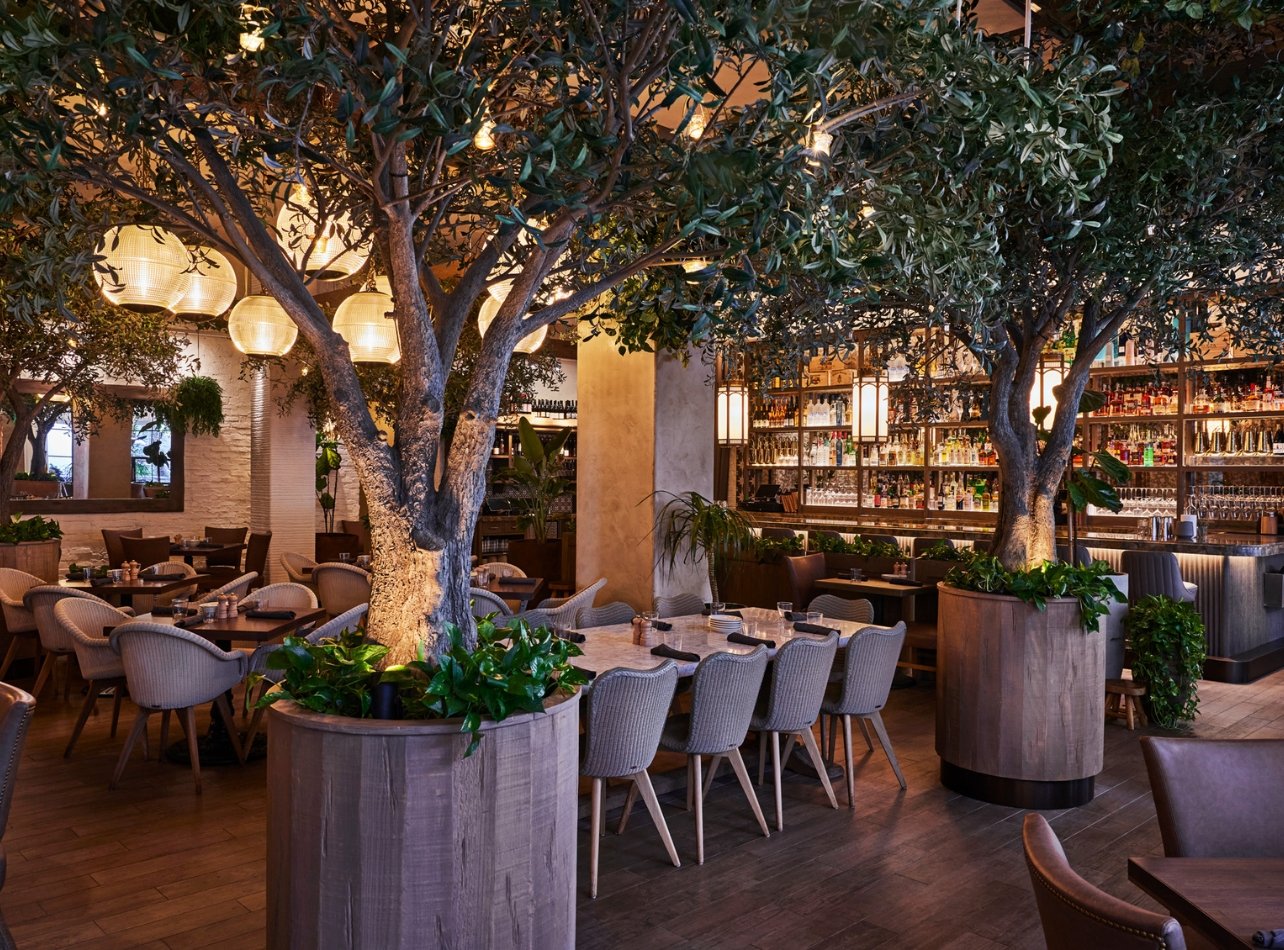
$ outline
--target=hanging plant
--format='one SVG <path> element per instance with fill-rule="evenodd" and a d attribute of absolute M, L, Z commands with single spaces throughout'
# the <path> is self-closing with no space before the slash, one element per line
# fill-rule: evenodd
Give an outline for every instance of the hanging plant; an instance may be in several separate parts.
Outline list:
<path fill-rule="evenodd" d="M 169 399 L 157 406 L 157 415 L 167 423 L 173 432 L 182 432 L 194 436 L 218 436 L 224 419 L 222 388 L 218 381 L 210 377 L 197 375 L 183 378 L 174 388 Z"/>

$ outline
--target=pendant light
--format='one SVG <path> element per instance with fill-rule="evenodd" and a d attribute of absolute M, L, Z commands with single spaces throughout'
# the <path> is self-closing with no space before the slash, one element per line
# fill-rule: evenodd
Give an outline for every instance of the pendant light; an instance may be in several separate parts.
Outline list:
<path fill-rule="evenodd" d="M 504 287 L 504 297 L 488 296 L 480 308 L 478 319 L 478 326 L 480 334 L 484 338 L 490 326 L 495 320 L 512 285 L 511 281 L 498 285 Z M 538 350 L 544 342 L 548 333 L 548 326 L 542 326 L 520 339 L 514 349 L 515 353 L 531 354 Z"/>
<path fill-rule="evenodd" d="M 400 352 L 396 321 L 393 315 L 394 302 L 391 296 L 377 290 L 369 290 L 352 294 L 338 306 L 333 322 L 333 329 L 347 341 L 353 362 L 394 364 L 400 360 Z"/>
<path fill-rule="evenodd" d="M 97 250 L 109 272 L 95 268 L 94 277 L 104 297 L 111 303 L 126 309 L 146 313 L 173 311 L 189 288 L 191 256 L 181 240 L 166 229 L 152 226 L 126 225 L 107 230 Z"/>
<path fill-rule="evenodd" d="M 322 280 L 334 280 L 352 276 L 366 264 L 372 248 L 369 237 L 349 248 L 350 243 L 357 234 L 353 228 L 350 216 L 344 213 L 335 218 L 317 222 L 317 209 L 306 187 L 296 187 L 277 217 L 277 237 L 280 244 L 291 256 L 296 267 L 304 267 L 307 276 Z"/>
<path fill-rule="evenodd" d="M 231 264 L 223 254 L 211 248 L 197 248 L 197 268 L 189 274 L 190 279 L 187 291 L 174 308 L 175 315 L 190 318 L 217 317 L 226 311 L 234 302 L 238 287 L 237 276 Z"/>
<path fill-rule="evenodd" d="M 298 328 L 275 299 L 265 295 L 252 295 L 244 298 L 234 307 L 228 318 L 228 329 L 233 343 L 240 352 L 253 356 L 282 356 L 289 352 L 297 338 Z"/>

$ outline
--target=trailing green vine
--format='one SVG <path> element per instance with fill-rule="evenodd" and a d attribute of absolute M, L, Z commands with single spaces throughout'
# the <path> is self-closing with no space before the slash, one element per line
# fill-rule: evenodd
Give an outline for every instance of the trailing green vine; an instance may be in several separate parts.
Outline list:
<path fill-rule="evenodd" d="M 1099 620 L 1107 614 L 1112 601 L 1121 602 L 1125 599 L 1111 579 L 1113 569 L 1104 561 L 1085 566 L 1076 566 L 1062 562 L 1044 562 L 1041 566 L 1025 571 L 1010 571 L 993 555 L 979 554 L 949 571 L 945 582 L 961 589 L 1016 597 L 1039 610 L 1045 610 L 1048 599 L 1073 598 L 1079 602 L 1083 630 L 1095 630 Z"/>
<path fill-rule="evenodd" d="M 1132 678 L 1148 687 L 1144 702 L 1150 717 L 1157 726 L 1170 729 L 1195 718 L 1199 701 L 1197 689 L 1206 656 L 1206 640 L 1203 620 L 1193 604 L 1152 594 L 1132 607 L 1125 622 L 1135 656 L 1132 666 Z"/>

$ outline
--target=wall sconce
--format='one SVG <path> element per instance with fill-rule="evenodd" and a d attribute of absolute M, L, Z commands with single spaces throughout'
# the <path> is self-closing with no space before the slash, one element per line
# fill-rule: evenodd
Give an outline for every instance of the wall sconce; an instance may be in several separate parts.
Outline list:
<path fill-rule="evenodd" d="M 739 446 L 746 445 L 748 441 L 749 395 L 745 384 L 738 382 L 723 382 L 717 388 L 716 416 L 717 443 L 722 446 Z"/>

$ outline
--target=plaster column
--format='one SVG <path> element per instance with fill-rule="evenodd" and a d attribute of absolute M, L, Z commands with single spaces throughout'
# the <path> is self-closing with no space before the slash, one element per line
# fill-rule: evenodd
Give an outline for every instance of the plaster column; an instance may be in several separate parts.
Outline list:
<path fill-rule="evenodd" d="M 251 401 L 250 502 L 250 524 L 253 531 L 271 530 L 273 535 L 269 551 L 266 583 L 287 578 L 274 576 L 282 573 L 276 566 L 282 553 L 291 552 L 313 557 L 315 549 L 315 431 L 302 408 L 297 404 L 287 416 L 281 414 L 274 398 L 272 377 L 267 369 L 261 369 L 253 376 Z"/>
<path fill-rule="evenodd" d="M 679 566 L 672 576 L 656 567 L 655 515 L 666 499 L 650 497 L 654 491 L 697 492 L 709 498 L 713 495 L 714 403 L 708 368 L 696 358 L 687 366 L 669 355 L 641 354 L 619 355 L 612 339 L 602 336 L 578 345 L 578 430 L 576 548 L 577 587 L 606 576 L 608 583 L 596 600 L 598 604 L 621 599 L 642 610 L 658 595 L 687 591 L 708 594 L 703 565 Z"/>

